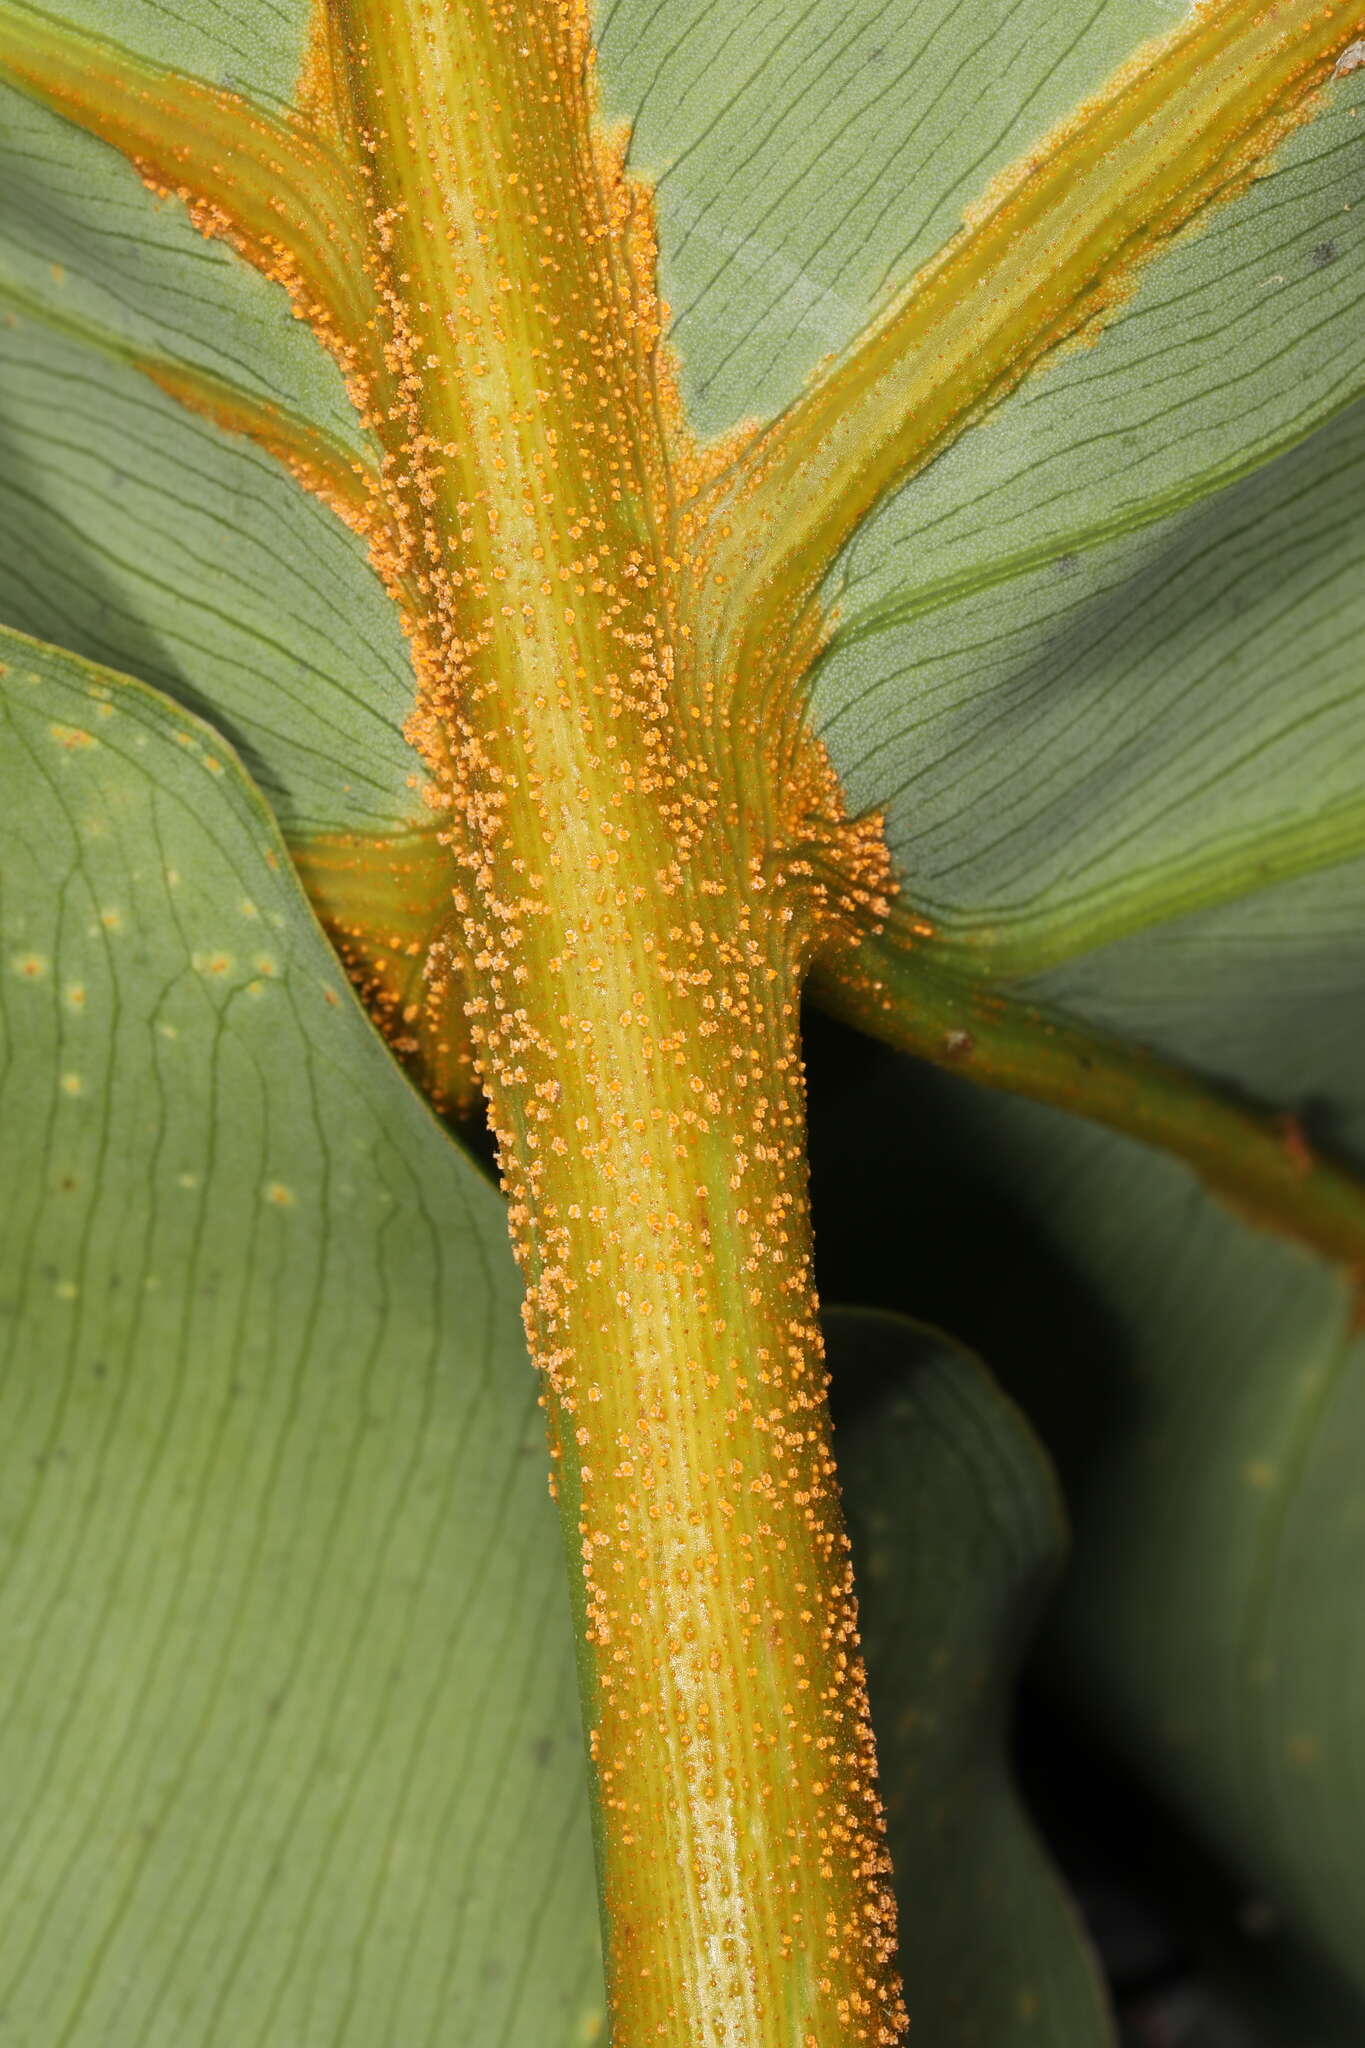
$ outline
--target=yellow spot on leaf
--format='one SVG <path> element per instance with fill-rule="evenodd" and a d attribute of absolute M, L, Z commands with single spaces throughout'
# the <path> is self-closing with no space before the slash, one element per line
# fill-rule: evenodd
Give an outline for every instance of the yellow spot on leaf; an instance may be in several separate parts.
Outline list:
<path fill-rule="evenodd" d="M 49 727 L 50 736 L 61 746 L 68 751 L 85 750 L 96 744 L 93 735 L 86 730 L 54 722 Z"/>

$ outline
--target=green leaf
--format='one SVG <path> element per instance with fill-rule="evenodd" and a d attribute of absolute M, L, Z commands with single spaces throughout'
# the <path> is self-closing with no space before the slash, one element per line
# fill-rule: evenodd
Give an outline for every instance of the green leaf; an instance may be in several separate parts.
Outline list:
<path fill-rule="evenodd" d="M 1365 406 L 1354 407 L 1295 449 L 1204 504 L 1084 554 L 1025 572 L 903 624 L 839 641 L 816 686 L 821 725 L 857 803 L 881 803 L 909 899 L 990 969 L 1012 975 L 1044 968 L 1125 932 L 1344 858 L 1365 848 L 1360 742 L 1365 699 L 1354 648 L 1365 614 L 1360 570 L 1365 473 Z"/>
<path fill-rule="evenodd" d="M 1023 989 L 1305 1116 L 1310 1136 L 1365 1154 L 1360 618 L 1364 409 L 1347 405 L 1359 360 L 1339 353 L 1359 291 L 1361 245 L 1348 204 L 1358 172 L 1359 96 L 1346 81 L 1332 116 L 1297 139 L 1284 169 L 1151 272 L 1130 313 L 1087 354 L 1057 366 L 909 487 L 849 552 L 842 627 L 817 684 L 818 716 L 856 802 L 883 806 L 908 895 L 982 977 L 1027 975 Z M 1298 2047 L 1354 2037 L 1365 2023 L 1358 1594 L 1365 1563 L 1358 1495 L 1360 1347 L 1350 1286 L 1218 1210 L 1177 1167 L 1046 1112 L 953 1091 L 931 1135 L 919 1091 L 899 1132 L 872 1091 L 843 1108 L 895 1163 L 891 1185 L 854 1210 L 849 1231 L 867 1230 L 879 1198 L 896 1222 L 838 1283 L 936 1313 L 989 1346 L 1067 1464 L 1078 1556 L 1050 1642 L 1057 1694 L 1146 1779 L 1309 1954 L 1355 1985 L 1352 2020 L 1318 2026 L 1292 1998 L 1264 2038 Z M 936 1204 L 921 1215 L 903 1162 L 935 1159 Z M 1238 236 L 1246 262 L 1219 284 L 1212 258 Z M 983 1316 L 983 1271 L 1007 1308 Z M 945 1202 L 944 1176 L 971 1191 Z"/>
<path fill-rule="evenodd" d="M 1139 1146 L 1041 1107 L 979 1092 L 956 1079 L 887 1059 L 859 1097 L 859 1115 L 877 1129 L 876 1148 L 858 1148 L 858 1195 L 845 1180 L 838 1214 L 816 1212 L 829 1285 L 894 1305 L 912 1301 L 990 1352 L 1006 1386 L 1023 1401 L 1060 1464 L 1075 1528 L 1074 1558 L 1045 1640 L 1058 1707 L 1102 1739 L 1192 1828 L 1246 1896 L 1264 1901 L 1286 1933 L 1355 1987 L 1356 2030 L 1365 2024 L 1365 1886 L 1359 1858 L 1365 1686 L 1359 1653 L 1359 1593 L 1365 1562 L 1359 1447 L 1365 1432 L 1365 1359 L 1351 1283 L 1294 1248 L 1248 1231 L 1173 1164 Z M 838 1177 L 851 1118 L 846 1099 L 816 1138 L 817 1176 Z M 907 1187 L 903 1164 L 912 1152 L 935 1161 L 932 1191 Z"/>
<path fill-rule="evenodd" d="M 743 18 L 698 0 L 668 10 L 644 0 L 605 0 L 598 23 L 606 110 L 632 123 L 632 161 L 658 184 L 664 284 L 693 414 L 708 432 L 789 403 L 816 362 L 852 339 L 887 288 L 903 282 L 947 240 L 986 183 L 1170 18 L 1150 0 L 1138 9 L 1096 1 L 1066 13 L 1037 0 L 1007 10 L 906 0 L 850 8 L 832 0 L 760 0 Z"/>
<path fill-rule="evenodd" d="M 1174 1199 L 1168 1168 L 1142 1155 L 1117 1161 L 1103 1139 L 1086 1158 L 1071 1133 L 1051 1134 L 1051 1213 L 1087 1288 L 1121 1331 L 1128 1356 L 1129 1411 L 1075 1478 L 1078 1560 L 1058 1628 L 1055 1654 L 1129 1755 L 1197 1821 L 1209 1840 L 1265 1894 L 1292 1930 L 1328 1955 L 1365 1998 L 1360 1945 L 1365 1898 L 1359 1859 L 1361 1747 L 1365 1700 L 1357 1651 L 1365 1533 L 1359 1477 L 1365 1359 L 1350 1289 L 1290 1251 L 1251 1238 L 1202 1202 Z M 1039 1180 L 1046 1166 L 1035 1143 L 1028 1172 Z"/>
<path fill-rule="evenodd" d="M 220 737 L 143 686 L 5 634 L 3 1003 L 11 1211 L 4 1224 L 9 1459 L 0 1630 L 12 1654 L 0 1981 L 17 2032 L 75 2044 L 199 2040 L 591 2042 L 602 2022 L 563 1564 L 544 1487 L 544 1450 L 499 1202 L 413 1094 L 359 1014 L 294 882 L 271 819 Z M 1090 1959 L 1008 1784 L 1003 1752 L 1008 1685 L 1061 1546 L 1055 1488 L 1026 1429 L 972 1361 L 896 1322 L 840 1315 L 832 1339 L 846 1371 L 892 1366 L 904 1383 L 874 1425 L 851 1425 L 844 1450 L 855 1519 L 868 1547 L 866 1618 L 920 2024 L 939 2042 L 1108 2039 Z M 976 1937 L 977 1887 L 988 1873 L 1002 1896 L 984 1947 Z M 938 1823 L 921 1836 L 924 1785 L 936 1787 Z"/>
<path fill-rule="evenodd" d="M 918 616 L 965 593 L 999 584 L 1040 563 L 1058 562 L 1197 502 L 1291 447 L 1365 392 L 1357 339 L 1365 290 L 1362 236 L 1353 211 L 1359 192 L 1361 88 L 1349 78 L 1331 88 L 1331 105 L 1288 142 L 1248 193 L 1210 214 L 1150 267 L 1129 307 L 1090 346 L 1073 349 L 1022 388 L 1005 409 L 963 440 L 871 522 L 848 553 L 839 596 L 850 636 Z"/>
<path fill-rule="evenodd" d="M 1148 1042 L 1159 1043 L 1193 1065 L 1300 1116 L 1311 1138 L 1357 1162 L 1365 1161 L 1365 1098 L 1360 1051 L 1365 1024 L 1365 860 L 1357 859 L 1132 936 L 1036 978 L 1029 987 Z"/>
<path fill-rule="evenodd" d="M 60 0 L 58 5 L 28 10 L 103 37 L 159 65 L 194 73 L 211 83 L 282 108 L 290 103 L 305 54 L 310 18 L 310 0 L 217 0 L 207 9 L 197 0 Z"/>
<path fill-rule="evenodd" d="M 838 1432 L 839 1458 L 860 1589 L 864 1642 L 901 1915 L 902 1963 L 914 2028 L 933 2048 L 1104 2048 L 1114 2037 L 1092 1955 L 1013 1786 L 1007 1755 L 1011 1691 L 1016 1670 L 1061 1563 L 1065 1540 L 1060 1498 L 1047 1459 L 1018 1411 L 972 1357 L 937 1333 L 892 1316 L 838 1309 L 827 1318 L 832 1362 L 843 1386 L 871 1381 L 876 1391 Z"/>
<path fill-rule="evenodd" d="M 1179 7 L 1100 0 L 1064 10 L 1033 0 L 1005 9 L 964 0 L 947 9 L 912 0 L 849 8 L 832 1 L 759 0 L 743 21 L 698 0 L 667 10 L 642 0 L 610 0 L 601 13 L 602 70 L 608 110 L 632 122 L 632 161 L 658 184 L 664 286 L 692 413 L 708 431 L 785 406 L 820 359 L 846 345 L 870 314 L 948 239 L 985 187 L 1149 38 L 1169 31 Z M 853 551 L 860 598 L 916 586 L 1037 546 L 1040 526 L 1062 536 L 1188 490 L 1305 430 L 1358 389 L 1359 230 L 1346 209 L 1355 197 L 1351 84 L 1337 88 L 1332 115 L 1291 140 L 1281 172 L 1209 222 L 1146 278 L 1134 305 L 1094 351 L 1076 352 L 908 491 Z M 1325 240 L 1347 261 L 1322 260 Z"/>
<path fill-rule="evenodd" d="M 1217 208 L 1146 272 L 1132 301 L 1089 348 L 1073 348 L 902 490 L 852 543 L 836 583 L 840 625 L 815 683 L 815 715 L 855 806 L 882 810 L 908 901 L 984 969 L 1015 976 L 1074 962 L 1035 991 L 1121 1026 L 1136 1014 L 1109 982 L 1108 958 L 1074 964 L 1106 941 L 1346 860 L 1365 849 L 1359 734 L 1360 468 L 1365 452 L 1358 339 L 1365 265 L 1358 201 L 1364 86 L 1347 74 L 1246 195 Z M 821 358 L 847 344 L 875 305 L 946 239 L 983 187 L 1147 36 L 1170 27 L 1169 8 L 1014 8 L 765 4 L 740 38 L 724 10 L 616 0 L 602 12 L 602 65 L 608 106 L 631 120 L 633 163 L 658 179 L 662 264 L 686 391 L 696 416 L 715 427 L 787 404 Z M 1159 1043 L 1258 1086 L 1255 1068 L 1215 1053 L 1227 1014 L 1204 978 L 1183 983 L 1183 1019 L 1143 1012 Z M 1293 963 L 1320 977 L 1326 944 L 1308 933 Z M 1206 998 L 1214 1016 L 1201 1033 L 1192 1017 Z"/>
<path fill-rule="evenodd" d="M 0 331 L 0 429 L 8 452 L 0 482 L 0 618 L 35 637 L 56 638 L 82 655 L 132 671 L 220 725 L 232 737 L 289 831 L 394 828 L 420 809 L 412 783 L 419 767 L 400 730 L 414 698 L 411 671 L 396 615 L 365 560 L 362 544 L 316 499 L 305 494 L 263 450 L 184 410 L 135 369 L 23 315 Z"/>
<path fill-rule="evenodd" d="M 359 457 L 370 452 L 333 363 L 292 313 L 284 292 L 194 229 L 180 206 L 155 199 L 119 153 L 7 86 L 0 87 L 0 451 L 0 621 L 138 675 L 228 730 L 289 831 L 393 829 L 420 810 L 411 782 L 419 766 L 400 733 L 414 696 L 411 668 L 396 618 L 356 540 L 262 450 L 181 408 L 136 363 L 207 377 L 307 423 Z M 64 7 L 63 20 L 113 33 L 130 49 L 266 99 L 285 97 L 297 63 L 280 8 L 246 7 L 237 11 L 140 7 L 112 23 L 103 9 Z"/>
<path fill-rule="evenodd" d="M 1329 117 L 1296 139 L 1281 170 L 1151 271 L 1130 311 L 1086 354 L 1057 365 L 905 491 L 849 552 L 843 622 L 815 690 L 821 726 L 857 802 L 883 806 L 910 904 L 938 924 L 946 953 L 979 977 L 983 1002 L 1002 980 L 1300 1115 L 1312 1140 L 1365 1155 L 1362 756 L 1359 646 L 1365 408 L 1349 404 L 1359 361 L 1339 354 L 1359 288 L 1357 81 L 1345 80 Z M 859 1151 L 859 1199 L 844 1228 L 870 1244 L 836 1271 L 838 1289 L 933 1313 L 986 1348 L 1062 1458 L 1076 1519 L 1076 1562 L 1049 1642 L 1057 1695 L 1145 1779 L 1310 1956 L 1355 1986 L 1345 2030 L 1287 2012 L 1275 2043 L 1349 2039 L 1365 2025 L 1358 1594 L 1365 1562 L 1358 1502 L 1360 1347 L 1352 1282 L 1245 1228 L 1170 1163 L 1047 1111 L 907 1078 L 901 1123 L 871 1085 L 843 1107 L 888 1162 L 881 1182 Z M 932 1207 L 907 1184 L 906 1161 L 934 1159 Z M 1246 267 L 1217 276 L 1217 251 L 1242 247 Z M 1176 312 L 1188 282 L 1189 334 L 1181 341 Z"/>
<path fill-rule="evenodd" d="M 545 1449 L 500 1201 L 401 1076 L 359 1009 L 300 892 L 270 815 L 217 735 L 145 688 L 5 635 L 0 823 L 6 1160 L 3 1276 L 5 1485 L 0 1610 L 6 1681 L 0 1995 L 14 2040 L 77 2044 L 221 2042 L 587 2044 L 603 2027 L 588 1824 L 562 1552 L 545 1482 Z"/>
<path fill-rule="evenodd" d="M 81 334 L 118 355 L 138 350 L 197 368 L 286 406 L 361 449 L 367 447 L 335 365 L 291 313 L 285 294 L 236 258 L 226 245 L 201 236 L 179 204 L 155 198 L 122 155 L 72 123 L 6 85 L 0 144 L 0 291 L 36 317 Z M 118 44 L 216 82 L 233 85 L 270 104 L 269 68 L 256 63 L 239 72 L 228 62 L 200 67 L 192 55 L 212 16 L 195 7 L 185 13 L 202 17 L 200 37 L 185 35 L 182 48 L 162 48 L 166 38 L 130 39 L 128 22 L 115 33 Z M 83 26 L 86 10 L 59 9 L 62 21 Z"/>

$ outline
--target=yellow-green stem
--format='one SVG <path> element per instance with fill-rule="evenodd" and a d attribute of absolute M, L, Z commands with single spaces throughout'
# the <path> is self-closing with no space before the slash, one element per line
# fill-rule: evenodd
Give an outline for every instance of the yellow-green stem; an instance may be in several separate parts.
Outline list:
<path fill-rule="evenodd" d="M 804 836 L 838 836 L 837 806 L 813 748 L 779 790 L 733 713 L 724 675 L 697 669 L 683 622 L 690 571 L 675 551 L 666 405 L 655 379 L 655 309 L 631 250 L 635 201 L 592 129 L 586 28 L 576 9 L 425 0 L 337 0 L 330 19 L 366 177 L 379 348 L 402 402 L 379 419 L 392 543 L 421 685 L 413 735 L 429 762 L 450 848 L 462 982 L 527 1286 L 527 1332 L 541 1372 L 580 1623 L 582 1682 L 596 1802 L 613 2039 L 618 2048 L 833 2048 L 900 2037 L 893 1929 L 852 1593 L 830 1449 L 807 1220 L 797 1002 L 804 962 L 826 915 Z"/>
<path fill-rule="evenodd" d="M 1220 1090 L 1217 1085 L 1136 1044 L 1040 1005 L 955 963 L 933 940 L 916 940 L 900 921 L 855 948 L 835 948 L 817 965 L 811 988 L 823 1008 L 900 1049 L 988 1085 L 1084 1116 L 1184 1160 L 1212 1193 L 1251 1226 L 1277 1232 L 1345 1269 L 1357 1283 L 1365 1278 L 1365 1184 L 1317 1152 L 1292 1114 L 1276 1114 Z"/>

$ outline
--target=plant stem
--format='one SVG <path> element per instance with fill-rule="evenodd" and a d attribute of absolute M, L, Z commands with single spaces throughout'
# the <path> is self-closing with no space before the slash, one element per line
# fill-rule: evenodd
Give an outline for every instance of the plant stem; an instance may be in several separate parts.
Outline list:
<path fill-rule="evenodd" d="M 812 980 L 821 1007 L 904 1051 L 991 1086 L 1082 1115 L 1182 1159 L 1243 1222 L 1283 1235 L 1365 1279 L 1365 1185 L 1314 1151 L 1293 1115 L 1276 1115 L 1222 1093 L 1199 1075 L 1095 1027 L 1046 1009 L 935 956 L 933 942 L 908 944 L 887 933 L 822 958 Z"/>
<path fill-rule="evenodd" d="M 655 376 L 656 323 L 638 200 L 593 132 L 585 21 L 559 6 L 336 0 L 332 58 L 366 174 L 382 356 L 402 402 L 373 421 L 385 447 L 388 567 L 413 640 L 421 694 L 411 733 L 430 765 L 451 853 L 461 977 L 527 1287 L 527 1332 L 541 1374 L 578 1612 L 615 2047 L 826 2048 L 899 2039 L 894 1933 L 851 1584 L 830 1450 L 810 1256 L 797 1007 L 804 962 L 831 914 L 802 845 L 847 836 L 823 756 L 786 720 L 760 749 L 722 674 L 697 666 L 686 623 L 692 568 L 675 553 L 672 505 L 677 436 Z"/>
<path fill-rule="evenodd" d="M 1220 1200 L 1255 1227 L 1272 1229 L 1333 1262 L 1365 1274 L 1365 1182 L 1315 1151 L 1294 1116 L 1236 1099 L 1199 1074 L 1159 1057 L 1145 1047 L 1020 995 L 997 965 L 997 948 L 963 936 L 927 935 L 923 922 L 897 905 L 878 935 L 832 949 L 814 963 L 807 986 L 822 1008 L 889 1044 L 985 1085 L 1085 1116 L 1184 1160 Z M 446 857 L 433 831 L 384 839 L 355 836 L 294 840 L 290 851 L 318 912 L 378 1012 L 376 954 L 398 954 L 418 988 L 424 964 L 439 951 L 449 908 Z M 459 1094 L 427 1065 L 420 1078 L 428 1093 L 458 1105 Z M 435 1017 L 411 1025 L 418 1033 L 441 1022 Z"/>

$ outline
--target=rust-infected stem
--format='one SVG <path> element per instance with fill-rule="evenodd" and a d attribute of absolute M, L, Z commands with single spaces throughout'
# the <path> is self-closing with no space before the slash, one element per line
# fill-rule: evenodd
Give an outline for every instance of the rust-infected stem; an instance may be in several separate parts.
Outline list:
<path fill-rule="evenodd" d="M 578 1617 L 615 2048 L 848 2048 L 900 2038 L 893 1925 L 847 1554 L 834 1479 L 810 1261 L 797 1007 L 804 962 L 829 916 L 804 840 L 841 831 L 827 773 L 810 747 L 778 788 L 719 671 L 699 669 L 685 624 L 692 578 L 672 530 L 670 463 L 654 356 L 657 310 L 630 254 L 633 197 L 593 132 L 585 22 L 567 7 L 337 0 L 331 20 L 368 187 L 372 285 L 400 407 L 382 418 L 394 590 L 405 610 L 421 683 L 412 735 L 428 761 L 449 853 L 459 971 L 527 1287 L 527 1333 L 541 1374 Z"/>
<path fill-rule="evenodd" d="M 580 1628 L 615 2048 L 849 2048 L 896 2041 L 902 2025 L 886 1864 L 848 1562 L 833 1471 L 810 1257 L 796 1004 L 806 961 L 856 899 L 875 900 L 885 864 L 876 834 L 848 825 L 829 764 L 802 722 L 799 680 L 816 647 L 809 620 L 741 672 L 713 636 L 702 660 L 692 624 L 715 565 L 687 552 L 675 512 L 704 472 L 662 375 L 649 209 L 594 126 L 587 6 L 568 0 L 321 0 L 299 112 L 285 120 L 0 1 L 0 59 L 16 80 L 129 154 L 147 179 L 279 282 L 338 359 L 381 464 L 347 467 L 285 420 L 171 372 L 177 395 L 263 440 L 365 535 L 410 636 L 420 692 L 409 734 L 426 761 L 444 853 L 446 915 L 434 908 L 425 860 L 357 874 L 354 848 L 315 846 L 304 863 L 316 901 L 426 1082 L 458 1098 L 468 1044 L 490 1103 L 549 1423 Z M 375 930 L 366 914 L 373 885 L 404 913 Z"/>

